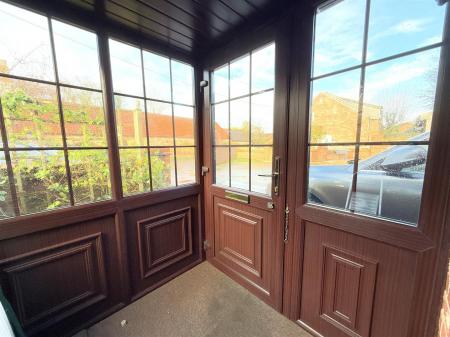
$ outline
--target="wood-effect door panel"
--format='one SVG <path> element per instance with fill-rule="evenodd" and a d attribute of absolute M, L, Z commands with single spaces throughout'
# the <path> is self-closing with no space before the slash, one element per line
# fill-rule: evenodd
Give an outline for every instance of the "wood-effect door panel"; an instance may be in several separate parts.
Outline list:
<path fill-rule="evenodd" d="M 214 200 L 215 248 L 215 262 L 228 271 L 231 271 L 238 279 L 243 280 L 259 294 L 269 299 L 271 295 L 270 282 L 272 263 L 270 252 L 270 243 L 268 239 L 273 234 L 272 217 L 273 216 L 271 212 L 260 209 L 234 201 L 225 199 L 215 196 Z"/>

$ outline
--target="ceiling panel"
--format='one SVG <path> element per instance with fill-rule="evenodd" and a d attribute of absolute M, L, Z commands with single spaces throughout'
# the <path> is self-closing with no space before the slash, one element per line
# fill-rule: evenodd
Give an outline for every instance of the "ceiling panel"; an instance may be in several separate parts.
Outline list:
<path fill-rule="evenodd" d="M 254 22 L 261 22 L 283 11 L 289 3 L 295 0 L 64 0 L 81 8 L 91 10 L 95 8 L 103 10 L 107 18 L 119 24 L 140 32 L 151 39 L 155 39 L 174 48 L 190 54 L 198 54 L 208 51 L 212 45 L 216 46 L 218 41 L 225 40 L 236 34 L 240 27 L 247 27 Z"/>

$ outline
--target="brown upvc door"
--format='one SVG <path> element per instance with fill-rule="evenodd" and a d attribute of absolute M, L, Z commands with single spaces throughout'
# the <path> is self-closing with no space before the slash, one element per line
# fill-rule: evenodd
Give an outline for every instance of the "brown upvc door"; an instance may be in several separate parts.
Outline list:
<path fill-rule="evenodd" d="M 206 166 L 204 174 L 205 202 L 206 256 L 209 261 L 269 304 L 281 311 L 282 299 L 282 280 L 286 163 L 287 73 L 288 69 L 283 61 L 287 56 L 287 46 L 282 27 L 270 27 L 261 34 L 258 40 L 237 41 L 210 58 L 203 77 L 210 83 L 204 90 L 204 162 Z"/>
<path fill-rule="evenodd" d="M 444 266 L 448 263 L 448 239 L 443 236 L 448 209 L 450 158 L 449 44 L 448 5 L 439 6 L 435 1 L 344 1 L 326 1 L 324 6 L 306 9 L 299 13 L 294 38 L 291 93 L 289 157 L 287 202 L 291 208 L 289 236 L 285 251 L 283 309 L 285 314 L 316 336 L 412 337 L 434 336 Z M 399 25 L 417 23 L 419 19 L 429 22 L 413 32 Z M 432 35 L 433 39 L 422 38 Z"/>

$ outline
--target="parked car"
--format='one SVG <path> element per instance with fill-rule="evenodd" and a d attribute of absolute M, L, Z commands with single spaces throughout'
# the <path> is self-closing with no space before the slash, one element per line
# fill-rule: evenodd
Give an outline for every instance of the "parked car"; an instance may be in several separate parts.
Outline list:
<path fill-rule="evenodd" d="M 324 166 L 310 166 L 309 173 L 309 179 L 308 198 L 309 202 L 349 210 L 353 212 L 393 219 L 398 221 L 416 224 L 418 220 L 428 145 L 396 145 L 367 159 L 359 162 L 355 191 L 352 191 L 353 162 L 344 165 Z M 410 139 L 410 141 L 429 141 L 429 131 Z"/>

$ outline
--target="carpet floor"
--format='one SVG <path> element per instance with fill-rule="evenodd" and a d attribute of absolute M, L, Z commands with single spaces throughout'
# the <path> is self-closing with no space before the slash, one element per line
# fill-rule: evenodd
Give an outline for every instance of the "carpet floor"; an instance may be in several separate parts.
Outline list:
<path fill-rule="evenodd" d="M 75 337 L 295 337 L 312 337 L 308 333 L 267 305 L 207 262 L 204 262 L 93 326 L 79 333 Z M 124 327 L 120 326 L 123 320 L 128 321 Z"/>

